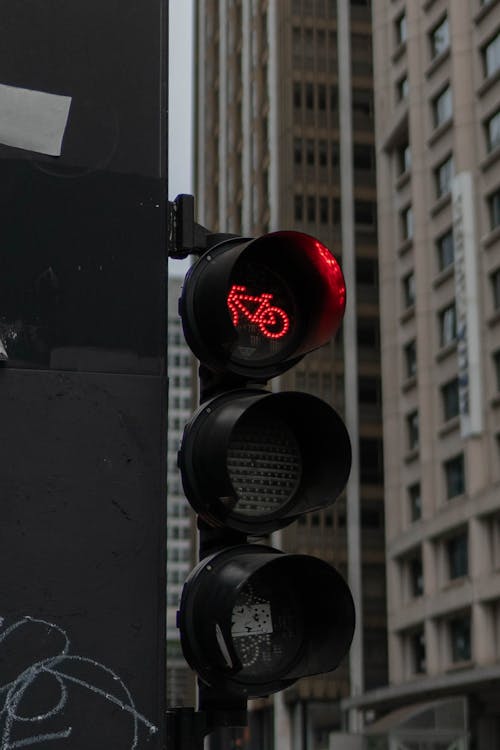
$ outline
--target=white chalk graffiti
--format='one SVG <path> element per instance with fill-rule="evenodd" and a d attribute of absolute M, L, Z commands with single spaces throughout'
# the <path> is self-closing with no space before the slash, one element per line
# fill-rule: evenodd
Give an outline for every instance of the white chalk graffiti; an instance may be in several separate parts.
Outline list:
<path fill-rule="evenodd" d="M 109 668 L 94 660 L 69 653 L 71 644 L 66 632 L 58 626 L 41 619 L 25 617 L 2 630 L 4 621 L 0 616 L 0 647 L 17 630 L 24 627 L 43 626 L 45 636 L 57 634 L 62 638 L 62 645 L 57 655 L 41 659 L 23 670 L 14 680 L 2 685 L 2 677 L 0 673 L 0 750 L 12 750 L 54 740 L 66 740 L 72 735 L 72 727 L 68 726 L 57 732 L 40 733 L 16 739 L 16 729 L 28 725 L 28 730 L 33 731 L 29 725 L 40 725 L 44 722 L 58 716 L 64 719 L 63 712 L 68 700 L 68 688 L 72 685 L 77 685 L 117 706 L 132 717 L 132 731 L 131 750 L 137 748 L 139 737 L 139 726 L 143 725 L 151 735 L 157 733 L 158 729 L 137 711 L 130 691 L 119 676 Z M 59 694 L 57 700 L 53 706 L 34 716 L 23 715 L 23 699 L 28 691 L 44 675 L 54 680 Z M 96 685 L 64 670 L 76 665 L 85 666 L 88 672 L 89 666 L 95 674 Z M 106 682 L 111 678 L 116 689 L 111 692 L 98 686 Z M 37 726 L 36 732 L 43 727 Z"/>

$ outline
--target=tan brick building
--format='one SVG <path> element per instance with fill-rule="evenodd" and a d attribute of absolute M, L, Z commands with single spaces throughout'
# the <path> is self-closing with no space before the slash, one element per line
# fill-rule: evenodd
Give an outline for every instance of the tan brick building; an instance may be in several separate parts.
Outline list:
<path fill-rule="evenodd" d="M 378 193 L 382 373 L 383 382 L 389 653 L 389 688 L 366 695 L 356 704 L 379 711 L 450 695 L 463 696 L 474 746 L 486 750 L 500 747 L 500 154 L 500 3 L 495 0 L 373 0 L 373 27 Z"/>

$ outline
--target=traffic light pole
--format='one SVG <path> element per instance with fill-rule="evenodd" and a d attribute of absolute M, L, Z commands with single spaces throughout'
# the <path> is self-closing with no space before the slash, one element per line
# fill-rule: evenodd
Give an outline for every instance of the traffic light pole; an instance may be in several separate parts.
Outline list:
<path fill-rule="evenodd" d="M 197 712 L 194 708 L 176 707 L 177 708 L 167 709 L 166 733 L 167 743 L 167 747 L 173 750 L 203 750 L 204 738 L 207 733 L 206 722 L 206 716 L 201 712 Z"/>
<path fill-rule="evenodd" d="M 167 745 L 170 750 L 203 750 L 205 736 L 220 728 L 248 726 L 247 700 L 207 687 L 199 681 L 198 688 L 198 710 L 192 707 L 175 707 L 167 710 Z M 190 255 L 199 256 L 212 246 L 224 240 L 231 238 L 235 235 L 212 233 L 194 221 L 194 196 L 182 194 L 169 204 L 169 242 L 168 255 L 174 259 L 181 259 Z M 198 518 L 199 540 L 199 560 L 231 543 L 237 545 L 247 542 L 247 535 L 230 529 L 216 529 Z M 242 383 L 242 378 L 234 376 L 229 384 L 227 375 L 222 384 L 220 376 L 213 373 L 204 365 L 200 365 L 199 372 L 200 394 L 200 405 L 223 387 L 236 387 Z"/>

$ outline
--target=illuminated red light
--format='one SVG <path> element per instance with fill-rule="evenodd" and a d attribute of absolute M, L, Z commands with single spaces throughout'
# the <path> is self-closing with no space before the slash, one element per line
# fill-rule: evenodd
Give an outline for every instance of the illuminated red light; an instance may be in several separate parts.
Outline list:
<path fill-rule="evenodd" d="M 318 241 L 316 241 L 315 246 L 325 266 L 329 273 L 332 292 L 338 296 L 339 306 L 343 309 L 345 306 L 345 298 L 346 294 L 345 283 L 343 275 L 337 260 L 333 257 L 328 249 Z"/>
<path fill-rule="evenodd" d="M 281 308 L 270 304 L 274 294 L 264 292 L 258 296 L 249 294 L 246 287 L 242 285 L 232 285 L 227 298 L 227 305 L 230 312 L 233 325 L 237 328 L 242 318 L 257 326 L 263 336 L 270 339 L 279 339 L 284 337 L 290 329 L 290 320 L 286 312 Z M 246 304 L 250 302 L 250 308 Z"/>

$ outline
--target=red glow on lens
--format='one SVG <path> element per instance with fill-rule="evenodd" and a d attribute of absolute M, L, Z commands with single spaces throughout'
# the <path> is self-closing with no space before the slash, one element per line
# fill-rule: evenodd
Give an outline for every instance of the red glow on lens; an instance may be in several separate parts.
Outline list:
<path fill-rule="evenodd" d="M 338 297 L 339 306 L 343 309 L 345 306 L 346 291 L 344 277 L 337 261 L 327 248 L 318 241 L 316 241 L 315 246 L 321 258 L 329 272 L 333 291 Z"/>
<path fill-rule="evenodd" d="M 280 307 L 271 305 L 273 294 L 265 292 L 257 296 L 249 294 L 246 287 L 242 285 L 233 285 L 230 290 L 227 299 L 228 308 L 230 312 L 233 325 L 237 327 L 245 319 L 257 326 L 263 336 L 270 339 L 282 339 L 290 329 L 290 320 L 286 312 Z"/>

